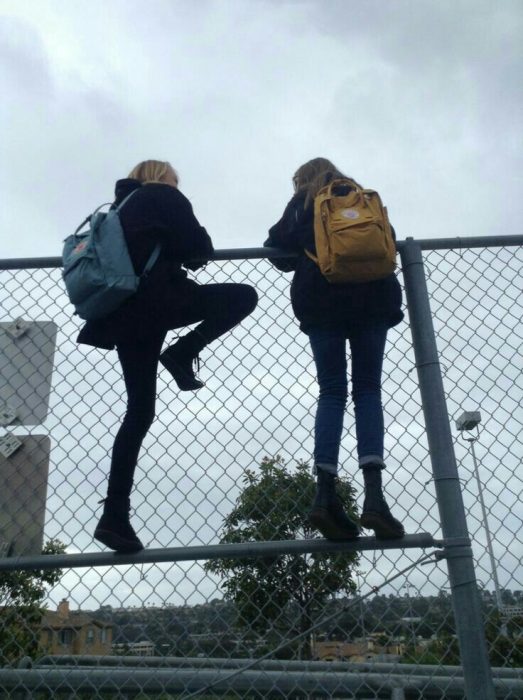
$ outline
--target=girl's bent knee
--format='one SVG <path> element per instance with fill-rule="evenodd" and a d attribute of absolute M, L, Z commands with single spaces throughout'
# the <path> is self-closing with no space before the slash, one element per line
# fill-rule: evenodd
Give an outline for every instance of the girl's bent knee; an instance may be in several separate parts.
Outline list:
<path fill-rule="evenodd" d="M 236 308 L 246 316 L 251 313 L 256 308 L 258 301 L 258 295 L 254 287 L 244 284 L 238 284 L 236 290 L 236 298 L 235 302 Z"/>
<path fill-rule="evenodd" d="M 244 301 L 245 306 L 252 311 L 257 306 L 258 300 L 258 296 L 257 292 L 255 288 L 249 285 L 241 285 L 242 289 L 241 293 Z"/>

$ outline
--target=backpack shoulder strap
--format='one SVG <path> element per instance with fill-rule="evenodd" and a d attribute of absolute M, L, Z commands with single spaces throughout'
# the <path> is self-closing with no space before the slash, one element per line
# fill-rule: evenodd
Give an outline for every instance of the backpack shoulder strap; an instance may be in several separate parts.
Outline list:
<path fill-rule="evenodd" d="M 309 258 L 315 262 L 317 264 L 319 264 L 319 260 L 317 256 L 315 256 L 312 252 L 305 248 L 304 247 L 304 252 L 307 256 Z"/>
<path fill-rule="evenodd" d="M 142 188 L 138 187 L 131 191 L 122 201 L 115 209 L 118 213 L 124 205 L 135 193 L 141 189 Z"/>
<path fill-rule="evenodd" d="M 140 279 L 147 277 L 157 260 L 161 251 L 162 245 L 159 241 L 155 246 L 140 276 Z M 114 210 L 119 213 L 122 208 L 127 202 L 135 193 L 142 188 L 138 187 L 131 191 Z"/>
<path fill-rule="evenodd" d="M 73 236 L 76 236 L 83 226 L 87 223 L 88 223 L 92 215 L 93 214 L 89 214 L 79 225 L 75 230 L 73 234 Z"/>
<path fill-rule="evenodd" d="M 141 278 L 145 277 L 149 274 L 157 260 L 161 251 L 162 245 L 160 242 L 158 242 L 152 252 L 148 260 L 140 277 Z"/>
<path fill-rule="evenodd" d="M 363 192 L 366 190 L 363 190 L 359 187 L 351 180 L 347 178 L 339 178 L 333 180 L 327 185 L 322 188 L 317 194 L 323 194 L 325 198 L 329 198 L 333 196 L 333 189 L 337 187 L 344 186 L 348 186 L 353 191 L 359 192 Z"/>
<path fill-rule="evenodd" d="M 107 202 L 100 205 L 82 221 L 78 227 L 74 230 L 73 236 L 76 236 L 83 226 L 88 223 L 93 216 L 104 206 L 110 206 L 114 203 L 110 202 Z M 131 191 L 117 207 L 115 207 L 114 211 L 119 212 L 123 206 L 135 193 L 140 188 L 136 188 L 135 190 Z"/>
<path fill-rule="evenodd" d="M 109 202 L 105 202 L 107 203 L 103 203 L 97 207 L 94 211 L 87 216 L 74 231 L 73 236 L 76 236 L 77 234 L 84 225 L 89 222 L 92 217 L 103 207 L 112 204 Z"/>

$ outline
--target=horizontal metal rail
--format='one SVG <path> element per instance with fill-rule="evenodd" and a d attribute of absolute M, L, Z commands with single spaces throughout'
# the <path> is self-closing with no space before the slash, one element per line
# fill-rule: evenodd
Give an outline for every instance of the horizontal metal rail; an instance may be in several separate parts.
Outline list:
<path fill-rule="evenodd" d="M 117 669 L 96 669 L 47 668 L 43 669 L 0 669 L 0 684 L 3 689 L 31 690 L 43 692 L 53 690 L 64 692 L 68 690 L 91 691 L 122 691 L 148 693 L 173 692 L 202 692 L 211 685 L 213 693 L 229 691 L 248 692 L 255 688 L 257 692 L 304 693 L 315 693 L 324 697 L 335 697 L 364 689 L 383 693 L 387 689 L 401 688 L 405 691 L 423 691 L 423 698 L 463 698 L 464 680 L 458 677 L 417 675 L 408 677 L 374 673 L 341 673 L 330 670 L 325 672 L 267 671 L 248 670 L 232 674 L 230 670 L 188 668 L 184 669 Z M 494 685 L 497 697 L 517 697 L 523 690 L 523 680 L 495 678 Z"/>
<path fill-rule="evenodd" d="M 178 668 L 182 667 L 201 668 L 237 669 L 252 664 L 254 659 L 238 658 L 150 656 L 75 655 L 65 655 L 61 656 L 45 656 L 34 662 L 28 659 L 28 667 L 37 668 L 47 666 L 88 667 L 96 666 L 105 667 L 156 667 Z M 394 663 L 377 661 L 364 662 L 330 661 L 262 660 L 256 664 L 256 668 L 265 670 L 312 671 L 332 671 L 347 672 L 428 675 L 463 676 L 463 666 Z M 495 667 L 491 669 L 494 677 L 523 679 L 523 668 Z"/>
<path fill-rule="evenodd" d="M 374 537 L 361 537 L 356 540 L 344 542 L 335 542 L 323 539 L 290 540 L 209 545 L 155 549 L 145 549 L 133 554 L 123 554 L 109 552 L 27 556 L 23 557 L 11 557 L 0 559 L 0 571 L 43 570 L 136 564 L 150 564 L 164 562 L 193 561 L 226 558 L 273 557 L 289 554 L 340 552 L 440 547 L 444 541 L 435 539 L 429 533 L 420 533 L 393 540 L 381 540 Z"/>
<path fill-rule="evenodd" d="M 507 247 L 523 245 L 523 235 L 510 235 L 508 236 L 479 236 L 435 239 L 415 239 L 416 244 L 423 250 L 460 249 L 494 247 Z M 273 248 L 262 247 L 248 248 L 220 249 L 214 252 L 211 260 L 226 260 L 259 259 L 277 257 L 294 257 L 296 253 Z M 58 268 L 62 266 L 62 258 L 58 256 L 52 257 L 0 259 L 0 270 Z M 407 241 L 397 241 L 396 245 L 399 252 L 403 248 Z M 414 240 L 409 238 L 408 242 Z"/>

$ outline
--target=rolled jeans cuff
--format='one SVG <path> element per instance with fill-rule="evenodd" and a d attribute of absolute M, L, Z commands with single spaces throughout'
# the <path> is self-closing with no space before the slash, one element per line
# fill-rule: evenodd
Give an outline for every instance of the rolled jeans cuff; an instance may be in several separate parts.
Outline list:
<path fill-rule="evenodd" d="M 359 458 L 359 469 L 371 464 L 374 465 L 379 466 L 383 469 L 385 468 L 385 464 L 383 458 L 377 455 L 370 455 Z"/>
<path fill-rule="evenodd" d="M 337 464 L 331 464 L 318 462 L 314 464 L 313 471 L 313 475 L 317 475 L 318 471 L 317 471 L 319 467 L 324 471 L 332 474 L 336 476 L 337 474 Z"/>

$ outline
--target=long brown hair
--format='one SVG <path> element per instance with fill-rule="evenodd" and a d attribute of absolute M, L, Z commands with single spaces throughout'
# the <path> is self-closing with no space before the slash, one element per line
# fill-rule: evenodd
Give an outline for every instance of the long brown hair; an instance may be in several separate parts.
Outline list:
<path fill-rule="evenodd" d="M 166 175 L 173 175 L 177 183 L 179 179 L 178 174 L 168 161 L 148 160 L 141 162 L 132 169 L 128 176 L 130 178 L 140 181 L 142 184 L 147 183 L 163 183 Z"/>
<path fill-rule="evenodd" d="M 306 194 L 304 206 L 307 208 L 313 201 L 319 190 L 330 182 L 335 179 L 347 179 L 357 187 L 362 188 L 361 185 L 351 178 L 340 172 L 332 162 L 325 158 L 319 157 L 310 160 L 298 168 L 293 177 L 293 181 L 296 192 L 305 192 Z"/>

